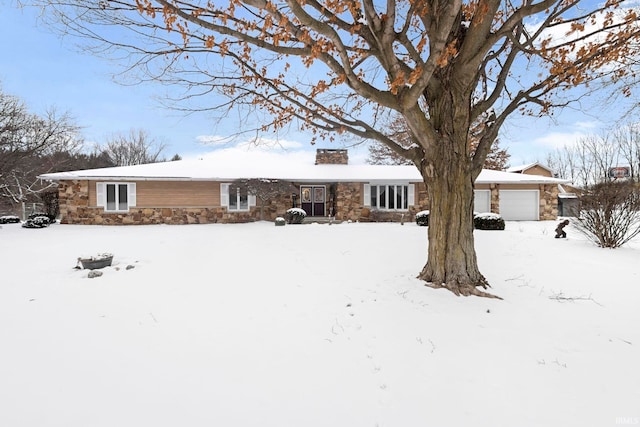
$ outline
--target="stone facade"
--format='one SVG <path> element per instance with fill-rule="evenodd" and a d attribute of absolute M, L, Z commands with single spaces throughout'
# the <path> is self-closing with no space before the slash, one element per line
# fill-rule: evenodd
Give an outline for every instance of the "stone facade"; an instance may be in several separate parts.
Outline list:
<path fill-rule="evenodd" d="M 106 213 L 102 208 L 90 207 L 80 207 L 62 214 L 61 223 L 68 224 L 103 225 L 133 225 L 168 224 L 190 224 L 229 223 L 251 222 L 256 220 L 257 209 L 253 208 L 248 212 L 241 212 L 230 214 L 225 208 L 131 208 L 127 213 Z"/>
<path fill-rule="evenodd" d="M 359 183 L 337 183 L 335 190 L 335 219 L 340 221 L 349 220 L 358 220 L 361 216 L 363 208 L 363 185 Z"/>
<path fill-rule="evenodd" d="M 558 196 L 559 190 L 557 185 L 542 185 L 540 191 L 540 207 L 539 212 L 540 220 L 553 220 L 557 219 L 558 213 Z"/>
<path fill-rule="evenodd" d="M 344 149 L 316 149 L 316 158 L 315 165 L 325 164 L 329 164 L 348 165 L 348 150 Z"/>
<path fill-rule="evenodd" d="M 295 206 L 290 194 L 270 199 L 261 207 L 262 202 L 258 197 L 256 205 L 246 212 L 229 211 L 222 206 L 166 207 L 144 206 L 138 198 L 139 206 L 130 208 L 129 212 L 104 212 L 104 208 L 93 206 L 88 191 L 94 183 L 86 180 L 79 181 L 59 181 L 59 203 L 62 223 L 69 224 L 123 225 L 130 224 L 194 224 L 250 222 L 260 220 L 272 221 L 279 216 L 284 216 L 287 209 Z M 416 212 L 431 208 L 425 185 L 421 183 L 415 183 L 415 205 L 409 207 L 409 211 L 383 211 L 373 210 L 363 204 L 363 195 L 364 187 L 362 183 L 333 183 L 327 184 L 327 213 L 333 212 L 336 220 L 341 221 L 389 222 L 414 221 Z M 558 211 L 558 185 L 540 185 L 539 189 L 540 195 L 540 220 L 556 220 Z M 499 213 L 499 199 L 500 185 L 491 183 L 491 212 Z M 93 198 L 95 205 L 95 194 Z"/>
<path fill-rule="evenodd" d="M 491 212 L 499 214 L 500 210 L 499 205 L 499 185 L 497 184 L 490 184 L 490 206 Z"/>

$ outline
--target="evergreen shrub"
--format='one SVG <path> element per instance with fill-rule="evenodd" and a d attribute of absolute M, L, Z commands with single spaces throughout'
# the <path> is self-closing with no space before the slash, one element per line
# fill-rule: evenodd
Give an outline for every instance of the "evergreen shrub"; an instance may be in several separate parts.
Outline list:
<path fill-rule="evenodd" d="M 303 209 L 297 208 L 291 208 L 286 211 L 286 215 L 285 216 L 288 224 L 301 224 L 304 220 L 306 217 L 306 213 Z"/>
<path fill-rule="evenodd" d="M 7 224 L 14 223 L 18 223 L 20 222 L 20 218 L 14 215 L 3 215 L 5 216 L 0 216 L 0 224 Z"/>
<path fill-rule="evenodd" d="M 479 214 L 474 214 L 474 228 L 481 230 L 505 230 L 505 221 L 500 215 L 492 213 L 483 213 Z"/>
<path fill-rule="evenodd" d="M 22 225 L 23 228 L 44 228 L 49 226 L 51 222 L 48 216 L 34 216 L 32 219 L 30 214 L 30 218 L 25 221 Z"/>
<path fill-rule="evenodd" d="M 429 224 L 429 217 L 430 211 L 428 210 L 424 210 L 419 212 L 418 212 L 415 217 L 416 218 L 416 222 L 418 226 L 428 226 Z"/>

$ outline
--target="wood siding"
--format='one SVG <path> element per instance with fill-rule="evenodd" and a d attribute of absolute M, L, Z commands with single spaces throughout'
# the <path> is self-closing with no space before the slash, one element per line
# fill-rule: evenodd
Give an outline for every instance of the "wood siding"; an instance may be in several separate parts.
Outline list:
<path fill-rule="evenodd" d="M 549 177 L 553 177 L 552 173 L 548 170 L 538 165 L 533 166 L 527 169 L 522 172 L 524 174 L 531 175 L 535 175 Z"/>
<path fill-rule="evenodd" d="M 143 208 L 147 207 L 151 208 L 178 207 L 220 207 L 220 183 L 207 181 L 136 181 L 136 207 Z M 97 206 L 96 199 L 96 182 L 92 181 L 89 186 L 89 202 L 90 206 Z M 106 182 L 117 182 L 115 181 L 103 181 Z M 121 181 L 124 183 L 128 181 Z"/>

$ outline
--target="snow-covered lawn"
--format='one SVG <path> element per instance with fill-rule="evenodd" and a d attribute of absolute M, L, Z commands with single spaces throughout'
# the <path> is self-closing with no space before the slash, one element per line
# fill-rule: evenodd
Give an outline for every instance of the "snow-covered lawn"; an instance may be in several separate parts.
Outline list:
<path fill-rule="evenodd" d="M 556 222 L 508 222 L 505 231 L 475 231 L 480 268 L 503 300 L 456 297 L 447 291 L 428 288 L 414 278 L 426 261 L 426 228 L 410 224 L 275 225 L 264 222 L 234 225 L 101 227 L 56 225 L 40 230 L 22 229 L 19 224 L 3 225 L 0 233 L 0 427 L 158 427 L 241 426 L 279 427 L 537 426 L 609 426 L 640 423 L 640 240 L 616 250 L 598 249 L 569 227 L 567 241 L 552 238 Z M 114 262 L 99 278 L 87 279 L 87 270 L 74 270 L 78 256 L 113 252 Z"/>

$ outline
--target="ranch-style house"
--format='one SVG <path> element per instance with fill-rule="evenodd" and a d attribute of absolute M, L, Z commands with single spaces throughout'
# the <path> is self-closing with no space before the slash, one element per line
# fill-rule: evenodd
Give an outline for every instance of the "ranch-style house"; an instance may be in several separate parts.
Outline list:
<path fill-rule="evenodd" d="M 418 170 L 413 166 L 349 165 L 347 149 L 317 149 L 315 161 L 280 164 L 246 161 L 232 162 L 214 155 L 210 158 L 44 174 L 39 178 L 56 182 L 58 187 L 61 222 L 68 224 L 188 224 L 249 222 L 261 219 L 271 220 L 284 215 L 288 208 L 297 207 L 304 209 L 310 218 L 332 218 L 338 221 L 409 221 L 421 210 L 429 209 L 429 197 Z M 548 176 L 487 170 L 483 170 L 475 182 L 475 212 L 497 212 L 506 220 L 553 220 L 557 218 L 559 185 L 567 181 Z M 264 203 L 235 184 L 239 179 L 263 179 L 287 181 L 293 184 L 292 191 L 273 198 Z"/>

